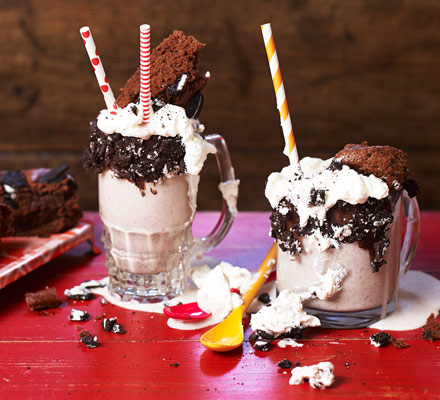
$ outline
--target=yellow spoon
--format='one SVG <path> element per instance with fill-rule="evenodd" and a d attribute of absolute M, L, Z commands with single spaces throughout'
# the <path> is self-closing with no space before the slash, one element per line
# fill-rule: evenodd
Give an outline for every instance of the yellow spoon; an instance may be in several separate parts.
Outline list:
<path fill-rule="evenodd" d="M 267 279 L 271 272 L 276 261 L 276 254 L 277 250 L 276 243 L 274 243 L 266 256 L 257 273 L 257 279 L 246 292 L 242 298 L 243 304 L 233 310 L 231 314 L 226 319 L 203 334 L 200 340 L 204 346 L 212 350 L 220 352 L 224 352 L 232 350 L 238 347 L 242 344 L 244 338 L 242 320 L 244 314 L 252 301 Z"/>

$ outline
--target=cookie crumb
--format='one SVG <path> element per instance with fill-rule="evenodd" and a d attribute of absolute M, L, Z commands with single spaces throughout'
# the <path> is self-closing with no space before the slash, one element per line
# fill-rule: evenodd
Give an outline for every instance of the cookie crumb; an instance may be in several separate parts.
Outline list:
<path fill-rule="evenodd" d="M 123 325 L 118 324 L 117 321 L 117 317 L 112 317 L 114 318 L 104 318 L 104 319 L 101 324 L 105 332 L 111 332 L 117 334 L 125 334 L 126 332 L 122 326 Z"/>
<path fill-rule="evenodd" d="M 290 360 L 286 359 L 282 359 L 284 360 L 279 361 L 277 365 L 279 366 L 277 367 L 284 369 L 288 369 L 292 368 L 293 364 Z"/>
<path fill-rule="evenodd" d="M 95 348 L 100 346 L 100 342 L 99 344 L 98 341 L 97 336 L 92 335 L 88 330 L 86 330 L 80 333 L 80 341 L 86 345 L 86 347 L 91 348 Z"/>
<path fill-rule="evenodd" d="M 89 320 L 90 316 L 88 312 L 86 311 L 79 310 L 75 309 L 72 309 L 71 312 L 72 313 L 68 316 L 69 320 L 77 322 L 83 322 Z"/>
<path fill-rule="evenodd" d="M 370 336 L 370 344 L 376 347 L 383 347 L 389 344 L 392 337 L 391 335 L 383 331 L 378 333 L 377 333 Z"/>

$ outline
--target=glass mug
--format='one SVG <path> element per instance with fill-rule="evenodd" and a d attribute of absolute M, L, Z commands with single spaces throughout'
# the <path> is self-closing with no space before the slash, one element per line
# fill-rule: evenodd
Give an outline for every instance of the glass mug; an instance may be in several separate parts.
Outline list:
<path fill-rule="evenodd" d="M 183 293 L 187 270 L 191 256 L 203 254 L 218 245 L 226 235 L 232 225 L 234 217 L 224 203 L 219 220 L 210 234 L 201 238 L 192 238 L 192 225 L 196 208 L 196 201 L 199 176 L 184 174 L 165 178 L 162 183 L 147 183 L 143 193 L 131 181 L 117 178 L 110 169 L 99 174 L 99 210 L 103 225 L 102 241 L 106 252 L 106 264 L 109 274 L 109 282 L 108 286 L 110 293 L 125 301 L 136 300 L 140 302 L 157 302 L 170 299 Z M 221 182 L 235 179 L 234 172 L 226 143 L 221 135 L 208 135 L 204 139 L 216 147 L 216 156 Z"/>
<path fill-rule="evenodd" d="M 330 248 L 321 253 L 317 248 L 309 244 L 302 238 L 304 251 L 292 261 L 289 255 L 278 248 L 277 269 L 277 290 L 290 289 L 299 292 L 303 291 L 309 287 L 320 284 L 319 276 L 327 272 L 328 268 L 335 265 L 340 265 L 346 269 L 347 273 L 341 283 L 342 289 L 326 300 L 310 299 L 303 302 L 304 308 L 308 313 L 316 316 L 320 319 L 322 328 L 358 328 L 368 326 L 392 312 L 397 307 L 398 283 L 399 277 L 407 271 L 415 255 L 420 227 L 420 220 L 418 204 L 415 198 L 410 199 L 404 191 L 397 201 L 394 209 L 393 220 L 387 233 L 390 243 L 384 257 L 387 263 L 381 266 L 378 272 L 373 272 L 370 263 L 370 255 L 368 250 L 359 247 L 358 243 L 343 243 L 337 248 Z M 407 216 L 405 236 L 401 247 L 403 212 Z"/>

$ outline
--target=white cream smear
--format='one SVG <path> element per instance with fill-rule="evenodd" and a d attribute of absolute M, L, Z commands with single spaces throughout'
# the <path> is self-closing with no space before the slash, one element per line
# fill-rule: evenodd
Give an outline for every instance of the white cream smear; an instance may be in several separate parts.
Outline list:
<path fill-rule="evenodd" d="M 223 199 L 225 200 L 229 210 L 234 217 L 237 213 L 237 207 L 238 191 L 240 180 L 236 179 L 234 180 L 230 180 L 221 183 L 217 186 L 222 194 Z"/>
<path fill-rule="evenodd" d="M 403 331 L 417 329 L 424 325 L 428 316 L 432 313 L 437 317 L 440 307 L 440 281 L 433 277 L 420 271 L 410 271 L 399 281 L 399 306 L 392 314 L 369 327 L 374 329 L 392 331 Z M 123 301 L 111 295 L 106 287 L 91 288 L 92 293 L 102 296 L 108 301 L 116 306 L 130 310 L 163 314 L 163 308 L 167 302 L 153 303 L 140 303 L 136 301 Z M 221 322 L 221 318 L 211 316 L 204 320 L 196 322 L 184 322 L 170 318 L 167 325 L 172 328 L 182 330 L 191 330 L 200 329 Z M 168 302 L 169 304 L 186 303 L 196 301 L 198 289 L 193 286 L 188 288 L 183 294 Z M 264 285 L 259 293 L 267 293 L 275 299 L 275 280 Z M 247 311 L 255 314 L 262 305 L 256 298 Z M 107 285 L 108 277 L 100 281 L 103 284 Z M 205 271 L 210 270 L 209 266 L 201 266 Z M 293 345 L 282 342 L 282 345 Z"/>
<path fill-rule="evenodd" d="M 399 287 L 398 296 L 399 300 L 397 309 L 387 317 L 371 325 L 370 328 L 391 331 L 403 331 L 417 329 L 425 325 L 426 320 L 432 312 L 437 317 L 440 307 L 440 281 L 434 277 L 420 271 L 409 271 L 399 280 Z"/>
<path fill-rule="evenodd" d="M 167 324 L 170 328 L 181 330 L 194 330 L 217 324 L 225 319 L 233 309 L 242 303 L 241 297 L 247 289 L 254 278 L 250 271 L 244 268 L 235 267 L 225 262 L 220 262 L 216 267 L 211 269 L 209 265 L 199 265 L 191 268 L 189 273 L 192 279 L 187 285 L 183 294 L 168 301 L 153 303 L 141 303 L 135 300 L 123 301 L 109 293 L 107 286 L 108 277 L 100 281 L 106 287 L 91 288 L 92 293 L 102 296 L 110 303 L 122 308 L 138 311 L 163 314 L 163 308 L 167 305 L 184 304 L 197 301 L 202 309 L 212 312 L 211 316 L 203 320 L 181 320 L 169 318 Z M 257 300 L 259 294 L 268 293 L 273 299 L 275 296 L 275 280 L 265 284 L 249 307 L 249 312 L 257 312 L 263 304 Z M 239 290 L 241 294 L 230 292 L 231 288 Z M 213 261 L 206 257 L 207 261 Z"/>

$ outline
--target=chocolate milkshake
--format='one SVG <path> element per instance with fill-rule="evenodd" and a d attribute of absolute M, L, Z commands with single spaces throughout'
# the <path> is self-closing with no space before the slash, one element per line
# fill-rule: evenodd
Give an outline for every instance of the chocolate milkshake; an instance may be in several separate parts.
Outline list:
<path fill-rule="evenodd" d="M 220 234 L 205 239 L 202 244 L 193 240 L 191 227 L 195 212 L 199 175 L 208 154 L 215 154 L 224 168 L 223 181 L 234 180 L 234 174 L 224 141 L 219 135 L 203 136 L 204 127 L 198 119 L 203 103 L 202 90 L 209 80 L 209 73 L 200 76 L 198 69 L 200 50 L 205 46 L 191 36 L 185 36 L 181 31 L 175 31 L 151 52 L 151 100 L 150 121 L 146 124 L 142 123 L 143 113 L 142 104 L 139 100 L 140 83 L 139 68 L 128 81 L 117 99 L 118 111 L 103 110 L 91 125 L 90 145 L 85 154 L 84 168 L 99 174 L 99 201 L 100 215 L 104 224 L 103 239 L 107 257 L 106 264 L 110 274 L 109 290 L 125 300 L 135 299 L 143 302 L 160 301 L 181 294 L 190 257 L 194 250 L 204 251 L 216 245 L 226 234 L 233 220 L 232 215 L 228 209 Z"/>
<path fill-rule="evenodd" d="M 266 188 L 266 195 L 273 209 L 271 217 L 271 236 L 277 240 L 279 247 L 277 266 L 277 290 L 291 289 L 300 295 L 308 312 L 318 316 L 323 326 L 361 326 L 374 321 L 393 309 L 400 266 L 402 201 L 407 199 L 401 196 L 405 189 L 412 198 L 418 191 L 417 184 L 409 178 L 406 153 L 389 146 L 368 146 L 365 142 L 360 145 L 348 145 L 331 159 L 325 160 L 305 157 L 301 162 L 301 172 L 293 166 L 286 167 L 279 173 L 274 173 L 269 176 Z"/>

